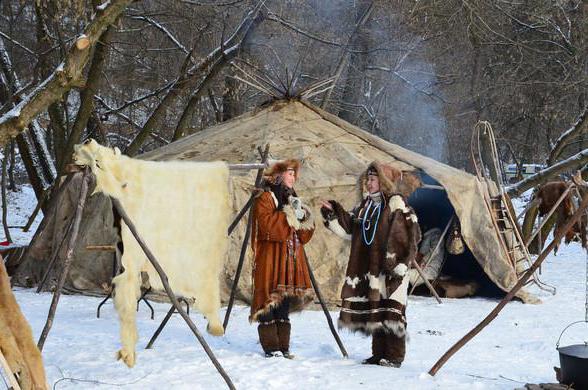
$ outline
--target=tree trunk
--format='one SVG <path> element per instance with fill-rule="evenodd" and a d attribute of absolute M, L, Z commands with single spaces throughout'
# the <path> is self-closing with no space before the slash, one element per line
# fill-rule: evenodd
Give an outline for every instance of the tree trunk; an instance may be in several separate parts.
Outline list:
<path fill-rule="evenodd" d="M 100 37 L 96 45 L 85 85 L 80 94 L 80 104 L 78 112 L 65 146 L 64 151 L 64 157 L 58 171 L 63 174 L 64 167 L 71 159 L 74 145 L 80 143 L 83 131 L 86 127 L 94 109 L 94 95 L 99 94 L 99 87 L 102 76 L 102 72 L 108 52 L 108 45 L 113 35 L 114 27 L 109 26 L 106 30 Z"/>
<path fill-rule="evenodd" d="M 31 149 L 32 149 L 25 133 L 21 133 L 16 136 L 16 142 L 26 171 L 31 185 L 35 193 L 36 198 L 39 202 L 41 198 L 44 190 L 49 184 L 44 182 L 42 175 L 39 171 L 34 159 Z"/>
<path fill-rule="evenodd" d="M 12 240 L 8 226 L 7 215 L 7 200 L 6 185 L 7 167 L 8 155 L 10 146 L 6 145 L 4 149 L 4 157 L 2 160 L 1 171 L 1 182 L 0 184 L 1 188 L 2 204 L 2 216 L 3 228 L 7 242 L 12 242 Z"/>
<path fill-rule="evenodd" d="M 374 2 L 371 2 L 356 23 L 353 31 L 346 45 L 342 50 L 341 57 L 334 73 L 333 88 L 330 88 L 325 94 L 320 106 L 322 109 L 326 109 L 330 102 L 332 94 L 346 67 L 348 67 L 349 48 L 352 47 L 357 35 L 361 28 L 369 19 L 374 8 Z"/>
<path fill-rule="evenodd" d="M 222 100 L 222 121 L 226 121 L 231 119 L 243 113 L 243 106 L 240 97 L 239 93 L 240 83 L 236 80 L 231 77 L 226 76 L 225 79 L 225 86 L 223 95 Z"/>
<path fill-rule="evenodd" d="M 15 142 L 11 140 L 10 147 L 10 156 L 9 158 L 10 166 L 8 170 L 8 176 L 9 182 L 8 187 L 11 191 L 15 191 L 17 190 L 15 181 L 14 177 L 15 163 Z"/>
<path fill-rule="evenodd" d="M 360 53 L 353 53 L 349 55 L 349 62 L 346 79 L 343 92 L 342 103 L 344 107 L 348 105 L 348 108 L 339 112 L 338 116 L 347 121 L 354 124 L 359 125 L 358 111 L 352 108 L 361 103 L 361 99 L 363 95 L 363 84 L 367 65 L 368 67 L 368 55 L 366 54 L 369 47 L 368 43 L 369 37 L 360 31 L 355 36 L 353 47 L 358 49 Z"/>

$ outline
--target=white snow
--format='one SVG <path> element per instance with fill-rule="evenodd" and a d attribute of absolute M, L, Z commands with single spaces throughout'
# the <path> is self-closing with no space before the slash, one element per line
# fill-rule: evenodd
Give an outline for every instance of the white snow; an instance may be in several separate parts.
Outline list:
<path fill-rule="evenodd" d="M 101 4 L 96 7 L 97 10 L 104 11 L 110 4 L 110 0 L 107 1 Z"/>
<path fill-rule="evenodd" d="M 584 319 L 584 300 L 586 276 L 586 255 L 578 244 L 561 247 L 558 256 L 549 256 L 543 266 L 542 280 L 557 287 L 557 295 L 553 296 L 535 289 L 545 303 L 539 305 L 528 305 L 512 301 L 492 323 L 448 361 L 434 378 L 426 373 L 443 353 L 470 330 L 497 305 L 497 300 L 479 298 L 469 299 L 445 299 L 441 306 L 432 298 L 410 296 L 407 312 L 410 337 L 405 361 L 400 369 L 361 365 L 360 361 L 370 355 L 371 339 L 342 331 L 339 335 L 351 356 L 343 360 L 321 311 L 308 311 L 292 316 L 292 351 L 297 357 L 293 360 L 262 357 L 255 325 L 248 324 L 249 307 L 239 306 L 234 308 L 226 335 L 218 339 L 205 333 L 206 322 L 201 315 L 191 311 L 191 316 L 238 389 L 345 389 L 358 388 L 373 389 L 388 388 L 411 389 L 512 389 L 530 383 L 555 382 L 553 366 L 560 366 L 555 346 L 558 336 L 567 324 Z M 137 365 L 131 370 L 113 358 L 119 346 L 118 322 L 111 300 L 103 307 L 100 320 L 96 318 L 96 308 L 101 299 L 91 297 L 62 295 L 53 326 L 45 345 L 43 355 L 48 381 L 53 389 L 168 389 L 225 389 L 224 382 L 189 329 L 178 315 L 174 315 L 151 350 L 143 349 L 170 306 L 154 303 L 156 320 L 151 320 L 145 304 L 141 303 L 137 318 L 139 333 Z M 17 288 L 15 295 L 37 338 L 42 330 L 51 300 L 50 293 L 36 294 L 34 290 Z M 579 343 L 587 338 L 586 324 L 579 324 L 567 331 L 561 345 Z M 337 311 L 331 313 L 336 324 Z"/>
<path fill-rule="evenodd" d="M 18 191 L 14 192 L 7 189 L 7 204 L 8 206 L 7 215 L 8 226 L 24 226 L 37 205 L 37 201 L 33 190 L 30 185 L 25 185 L 21 186 L 17 186 Z M 43 216 L 42 211 L 39 211 L 29 231 L 25 233 L 21 228 L 15 227 L 10 229 L 11 238 L 14 245 L 27 245 L 38 226 Z M 3 228 L 0 228 L 0 242 L 5 241 L 6 239 Z M 0 223 L 2 223 L 2 218 L 0 214 Z M 7 247 L 0 247 L 1 249 Z"/>

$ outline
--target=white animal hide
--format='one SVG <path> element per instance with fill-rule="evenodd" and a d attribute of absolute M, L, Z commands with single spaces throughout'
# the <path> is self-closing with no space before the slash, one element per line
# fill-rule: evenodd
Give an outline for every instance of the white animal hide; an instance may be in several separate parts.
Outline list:
<path fill-rule="evenodd" d="M 97 179 L 96 191 L 118 198 L 140 234 L 161 265 L 168 277 L 170 285 L 176 295 L 195 299 L 195 307 L 208 319 L 208 331 L 214 335 L 223 335 L 223 328 L 218 315 L 220 304 L 219 276 L 226 254 L 228 243 L 227 231 L 230 215 L 228 183 L 228 165 L 222 162 L 199 163 L 191 162 L 155 162 L 132 159 L 92 141 L 75 147 L 74 160 L 78 165 L 89 165 Z M 164 290 L 160 278 L 127 227 L 123 222 L 122 231 L 124 250 L 122 258 L 124 272 L 112 280 L 115 285 L 115 305 L 121 321 L 121 336 L 122 348 L 117 355 L 129 366 L 133 366 L 135 361 L 135 346 L 137 338 L 135 323 L 136 301 L 139 297 L 140 271 L 147 271 L 152 289 Z"/>

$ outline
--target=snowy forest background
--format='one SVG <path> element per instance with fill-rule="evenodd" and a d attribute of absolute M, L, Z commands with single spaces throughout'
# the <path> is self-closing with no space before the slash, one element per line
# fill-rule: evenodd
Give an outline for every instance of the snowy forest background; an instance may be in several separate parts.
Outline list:
<path fill-rule="evenodd" d="M 267 96 L 236 79 L 242 71 L 267 75 L 276 83 L 294 84 L 291 92 L 332 76 L 335 88 L 312 98 L 313 103 L 381 137 L 454 166 L 469 171 L 471 129 L 478 120 L 488 120 L 495 129 L 500 156 L 505 163 L 553 163 L 585 149 L 588 66 L 588 5 L 580 0 L 559 1 L 477 0 L 418 1 L 310 0 L 166 0 L 109 0 L 4 0 L 0 2 L 1 106 L 0 130 L 8 183 L 29 181 L 38 198 L 54 180 L 57 172 L 63 172 L 74 145 L 89 136 L 118 147 L 132 155 L 157 147 L 250 110 L 268 100 Z M 556 156 L 549 156 L 558 137 L 570 128 L 578 130 L 574 139 L 561 145 Z M 86 33 L 90 40 L 88 49 L 76 48 Z M 35 110 L 12 110 L 20 102 Z"/>

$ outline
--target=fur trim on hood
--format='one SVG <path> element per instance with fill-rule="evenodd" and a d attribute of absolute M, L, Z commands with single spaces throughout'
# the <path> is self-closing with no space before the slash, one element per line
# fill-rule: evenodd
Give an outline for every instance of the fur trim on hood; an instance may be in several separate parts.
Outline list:
<path fill-rule="evenodd" d="M 386 164 L 375 161 L 368 165 L 367 169 L 359 176 L 358 183 L 359 196 L 362 200 L 367 192 L 367 172 L 372 168 L 377 170 L 380 184 L 380 189 L 382 193 L 388 196 L 395 194 L 400 194 L 408 198 L 414 191 L 422 185 L 421 181 L 413 172 L 403 171 Z"/>

